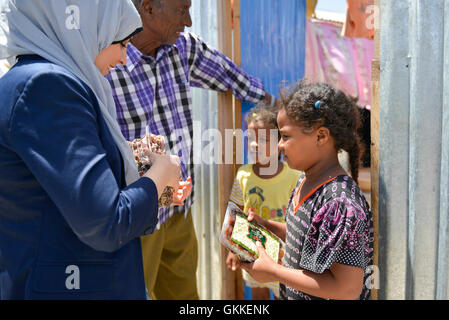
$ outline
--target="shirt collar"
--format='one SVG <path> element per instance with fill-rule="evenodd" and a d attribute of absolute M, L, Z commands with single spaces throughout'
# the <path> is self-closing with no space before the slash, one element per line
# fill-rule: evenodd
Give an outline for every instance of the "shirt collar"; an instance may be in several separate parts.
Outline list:
<path fill-rule="evenodd" d="M 134 68 L 135 68 L 141 59 L 143 55 L 139 50 L 130 43 L 129 44 L 127 48 L 127 62 L 126 67 L 130 73 Z"/>
<path fill-rule="evenodd" d="M 167 54 L 174 49 L 179 50 L 177 45 L 179 40 L 173 45 L 163 45 L 158 48 L 157 52 L 156 59 L 152 57 L 147 56 L 142 53 L 134 46 L 130 43 L 127 48 L 127 62 L 126 67 L 129 72 L 131 72 L 138 66 L 139 62 L 143 60 L 143 61 L 147 62 L 148 60 L 153 61 L 159 62 L 162 57 Z"/>

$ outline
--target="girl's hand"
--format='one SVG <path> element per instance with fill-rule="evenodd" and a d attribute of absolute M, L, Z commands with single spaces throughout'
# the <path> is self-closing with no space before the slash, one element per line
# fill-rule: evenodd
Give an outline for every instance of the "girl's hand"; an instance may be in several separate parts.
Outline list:
<path fill-rule="evenodd" d="M 240 265 L 240 261 L 237 255 L 230 251 L 228 254 L 226 261 L 227 268 L 235 272 Z"/>
<path fill-rule="evenodd" d="M 286 224 L 287 223 L 278 222 L 267 220 L 264 219 L 255 213 L 254 208 L 249 208 L 248 213 L 248 221 L 250 222 L 254 220 L 256 223 L 264 227 L 275 234 L 276 235 L 285 242 Z"/>
<path fill-rule="evenodd" d="M 267 220 L 263 219 L 263 218 L 256 214 L 254 208 L 249 208 L 248 211 L 248 221 L 250 222 L 254 220 L 256 223 L 266 228 L 268 228 Z"/>
<path fill-rule="evenodd" d="M 277 263 L 272 260 L 268 255 L 259 240 L 256 245 L 258 251 L 259 257 L 255 262 L 249 263 L 240 262 L 240 266 L 244 269 L 257 281 L 263 283 L 277 281 L 275 275 L 275 271 L 278 266 Z"/>
<path fill-rule="evenodd" d="M 173 198 L 172 206 L 180 206 L 184 205 L 185 200 L 190 196 L 192 189 L 192 185 L 190 176 L 185 182 L 181 182 L 180 181 L 178 190 L 174 193 Z"/>

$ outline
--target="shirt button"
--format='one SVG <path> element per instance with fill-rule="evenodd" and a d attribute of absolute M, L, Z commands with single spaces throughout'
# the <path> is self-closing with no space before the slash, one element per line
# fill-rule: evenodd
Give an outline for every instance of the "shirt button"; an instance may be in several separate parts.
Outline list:
<path fill-rule="evenodd" d="M 179 150 L 178 155 L 180 157 L 182 157 L 182 150 Z"/>

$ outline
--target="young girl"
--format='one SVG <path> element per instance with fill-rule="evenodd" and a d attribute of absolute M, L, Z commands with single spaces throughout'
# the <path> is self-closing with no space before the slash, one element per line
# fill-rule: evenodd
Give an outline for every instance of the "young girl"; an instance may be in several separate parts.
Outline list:
<path fill-rule="evenodd" d="M 248 164 L 243 166 L 238 170 L 231 194 L 230 200 L 239 206 L 246 214 L 250 208 L 254 208 L 255 213 L 266 219 L 276 221 L 285 222 L 284 216 L 286 211 L 290 193 L 294 189 L 300 173 L 291 169 L 280 161 L 277 146 L 279 135 L 277 124 L 276 114 L 268 110 L 263 105 L 259 105 L 249 111 L 246 121 L 248 126 L 248 144 L 250 156 L 254 160 L 254 164 Z M 244 270 L 243 277 L 247 286 L 251 288 L 253 300 L 266 300 L 270 299 L 269 287 L 273 292 L 275 296 L 279 298 L 279 286 L 277 282 L 262 284 L 254 280 Z M 232 270 L 236 270 L 238 263 L 236 255 L 229 251 L 227 262 L 228 267 Z M 270 133 L 275 134 L 274 138 L 270 137 Z"/>
<path fill-rule="evenodd" d="M 297 186 L 290 198 L 286 216 L 286 224 L 261 219 L 250 210 L 249 220 L 254 219 L 274 232 L 286 241 L 286 250 L 282 265 L 277 264 L 267 256 L 263 248 L 258 243 L 259 259 L 250 264 L 241 264 L 256 280 L 262 282 L 277 281 L 281 283 L 280 290 L 282 299 L 368 299 L 370 295 L 367 279 L 368 275 L 364 271 L 373 264 L 373 221 L 369 206 L 357 184 L 359 161 L 361 153 L 357 132 L 359 127 L 359 112 L 354 100 L 347 97 L 344 93 L 325 84 L 308 84 L 301 80 L 290 94 L 283 93 L 281 110 L 278 115 L 278 122 L 281 135 L 279 146 L 284 153 L 286 161 L 291 168 L 304 171 L 306 175 L 299 179 Z M 352 178 L 343 170 L 338 161 L 338 154 L 341 149 L 349 153 Z"/>

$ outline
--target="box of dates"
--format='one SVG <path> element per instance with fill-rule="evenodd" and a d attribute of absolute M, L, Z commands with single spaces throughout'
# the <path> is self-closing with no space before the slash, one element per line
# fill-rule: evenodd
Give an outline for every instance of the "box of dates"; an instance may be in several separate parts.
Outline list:
<path fill-rule="evenodd" d="M 248 221 L 247 215 L 241 211 L 239 207 L 233 203 L 229 201 L 220 236 L 220 242 L 231 251 L 237 255 L 241 261 L 252 262 L 258 258 L 256 243 L 258 240 L 262 245 L 267 253 L 274 261 L 278 262 L 284 255 L 284 242 L 277 236 L 269 230 L 253 221 Z"/>
<path fill-rule="evenodd" d="M 147 148 L 151 151 L 158 154 L 165 154 L 165 143 L 163 137 L 147 133 L 144 137 L 128 142 L 133 152 L 135 160 L 140 176 L 142 176 L 150 169 L 152 164 L 150 160 L 144 153 L 144 149 Z M 173 198 L 174 189 L 171 187 L 166 187 L 163 192 L 159 200 L 159 207 L 162 208 L 168 207 L 172 204 Z"/>

